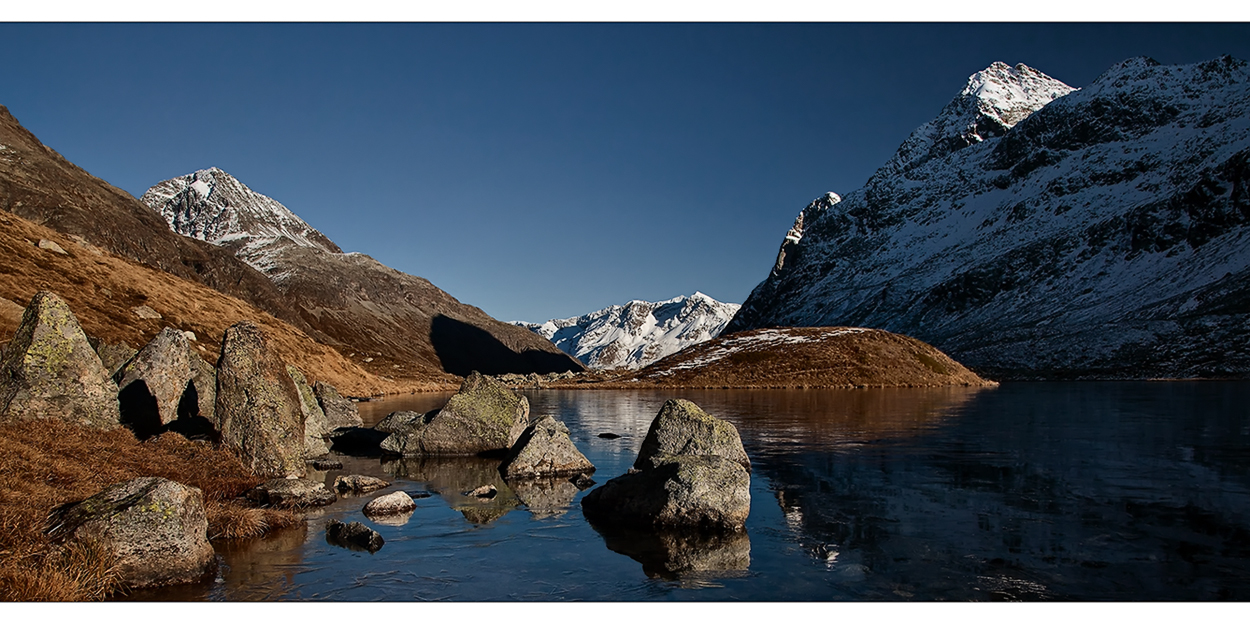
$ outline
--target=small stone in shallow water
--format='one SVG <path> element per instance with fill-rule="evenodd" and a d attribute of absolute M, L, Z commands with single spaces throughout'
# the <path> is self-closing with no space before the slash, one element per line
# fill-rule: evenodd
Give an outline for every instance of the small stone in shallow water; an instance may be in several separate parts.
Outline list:
<path fill-rule="evenodd" d="M 384 539 L 375 531 L 358 522 L 353 522 L 345 524 L 336 520 L 331 520 L 326 526 L 326 533 L 327 541 L 335 545 L 355 550 L 365 550 L 372 553 L 380 549 L 384 544 Z"/>
<path fill-rule="evenodd" d="M 326 470 L 339 469 L 343 468 L 342 462 L 337 460 L 321 459 L 315 459 L 310 461 L 310 463 L 315 470 L 325 471 Z"/>
<path fill-rule="evenodd" d="M 370 517 L 402 514 L 414 510 L 416 506 L 411 497 L 403 491 L 399 491 L 377 497 L 365 505 L 362 510 L 365 515 Z"/>
<path fill-rule="evenodd" d="M 575 485 L 580 490 L 585 490 L 595 485 L 596 483 L 591 477 L 584 473 L 572 477 L 569 481 Z"/>
<path fill-rule="evenodd" d="M 608 432 L 598 434 L 598 438 L 609 439 L 617 439 L 621 437 L 619 434 Z"/>
<path fill-rule="evenodd" d="M 391 484 L 384 480 L 364 475 L 337 476 L 334 483 L 334 489 L 343 492 L 365 493 L 387 487 Z"/>
<path fill-rule="evenodd" d="M 463 493 L 465 496 L 469 496 L 481 498 L 494 498 L 497 494 L 497 489 L 494 485 L 488 484 Z"/>

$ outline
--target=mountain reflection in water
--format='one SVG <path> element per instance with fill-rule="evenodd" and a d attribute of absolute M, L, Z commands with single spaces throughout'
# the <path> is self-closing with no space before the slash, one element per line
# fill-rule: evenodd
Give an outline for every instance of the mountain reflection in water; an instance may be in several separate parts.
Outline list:
<path fill-rule="evenodd" d="M 686 398 L 736 425 L 752 462 L 752 507 L 745 532 L 718 537 L 591 526 L 580 511 L 582 492 L 565 479 L 508 483 L 498 474 L 499 459 L 463 458 L 387 459 L 342 456 L 344 468 L 315 475 L 329 483 L 342 474 L 369 474 L 394 482 L 388 489 L 340 501 L 310 514 L 309 526 L 260 540 L 216 544 L 223 566 L 216 583 L 135 593 L 132 599 L 305 600 L 1250 600 L 1250 424 L 1244 406 L 1250 403 L 1250 384 L 1243 382 L 1019 383 L 988 389 L 918 389 L 827 391 L 526 391 L 535 415 L 551 414 L 568 425 L 572 440 L 598 468 L 593 477 L 601 484 L 629 469 L 654 415 L 668 398 Z M 323 524 L 330 519 L 363 522 L 383 535 L 386 545 L 373 555 L 326 545 Z M 370 521 L 360 510 L 371 497 L 399 490 L 422 495 L 412 516 L 392 522 Z M 397 408 L 427 412 L 449 396 L 416 395 L 361 405 L 367 425 Z M 498 488 L 493 499 L 470 498 L 465 493 L 487 483 Z"/>

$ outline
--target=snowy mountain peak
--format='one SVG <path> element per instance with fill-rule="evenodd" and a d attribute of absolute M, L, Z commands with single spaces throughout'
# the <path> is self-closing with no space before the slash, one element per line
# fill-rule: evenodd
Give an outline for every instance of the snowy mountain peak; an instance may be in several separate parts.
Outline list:
<path fill-rule="evenodd" d="M 253 191 L 231 175 L 215 166 L 164 181 L 150 188 L 140 199 L 163 216 L 174 232 L 219 245 L 236 241 L 253 242 L 262 240 L 315 248 L 337 253 L 342 251 L 335 244 L 276 200 Z"/>
<path fill-rule="evenodd" d="M 995 62 L 988 67 L 970 76 L 964 88 L 942 110 L 936 118 L 916 129 L 885 168 L 892 175 L 913 169 L 933 158 L 938 158 L 977 143 L 1003 135 L 1010 129 L 1052 101 L 1077 90 L 1022 63 L 1013 67 L 1001 62 Z"/>
<path fill-rule="evenodd" d="M 578 317 L 551 320 L 544 323 L 513 322 L 549 339 L 562 350 L 593 369 L 621 368 L 638 369 L 689 346 L 715 338 L 738 310 L 739 305 L 720 302 L 700 292 L 659 302 L 633 300 L 623 305 L 616 305 Z"/>

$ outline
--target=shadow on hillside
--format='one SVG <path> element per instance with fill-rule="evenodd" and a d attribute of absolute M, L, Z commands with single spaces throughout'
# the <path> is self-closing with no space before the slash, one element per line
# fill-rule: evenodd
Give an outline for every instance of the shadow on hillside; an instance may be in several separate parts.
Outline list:
<path fill-rule="evenodd" d="M 443 315 L 437 315 L 431 322 L 430 339 L 444 371 L 464 377 L 475 370 L 483 374 L 490 375 L 509 373 L 527 374 L 531 372 L 541 374 L 578 370 L 576 361 L 561 353 L 553 353 L 530 349 L 517 353 L 487 331 L 459 320 Z"/>

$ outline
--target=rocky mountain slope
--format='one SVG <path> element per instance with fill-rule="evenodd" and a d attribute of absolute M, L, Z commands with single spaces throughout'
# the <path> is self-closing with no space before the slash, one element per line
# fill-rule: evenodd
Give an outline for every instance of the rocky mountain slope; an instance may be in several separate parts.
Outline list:
<path fill-rule="evenodd" d="M 334 345 L 377 374 L 410 373 L 412 369 L 466 375 L 474 369 L 486 374 L 579 371 L 583 367 L 543 338 L 518 327 L 493 319 L 478 308 L 463 304 L 425 279 L 396 271 L 361 253 L 342 253 L 338 246 L 275 200 L 255 192 L 225 172 L 215 167 L 161 182 L 148 190 L 140 200 L 163 218 L 174 232 L 221 246 L 266 275 L 295 308 L 303 321 L 331 338 Z"/>
<path fill-rule="evenodd" d="M 832 193 L 809 204 L 786 235 L 771 273 L 753 292 L 725 331 L 775 326 L 858 325 L 918 336 L 982 373 L 999 378 L 1120 378 L 1245 376 L 1250 370 L 1250 76 L 1246 61 L 1225 57 L 1194 65 L 1164 66 L 1143 57 L 1117 64 L 1085 88 L 1075 90 L 1031 68 L 997 63 L 971 77 L 966 87 L 932 121 L 917 129 L 863 187 L 840 197 Z"/>
<path fill-rule="evenodd" d="M 16 120 L 5 107 L 0 106 L 0 207 L 26 220 L 84 240 L 117 255 L 201 284 L 247 302 L 288 322 L 318 338 L 325 338 L 306 324 L 272 282 L 227 251 L 209 244 L 180 236 L 169 230 L 161 218 L 129 194 L 85 172 L 42 143 Z"/>
<path fill-rule="evenodd" d="M 562 350 L 592 369 L 640 368 L 687 347 L 717 337 L 739 308 L 738 304 L 722 303 L 697 291 L 691 296 L 683 296 L 655 303 L 635 300 L 623 305 L 616 305 L 578 317 L 551 320 L 544 323 L 513 322 L 548 339 Z"/>

